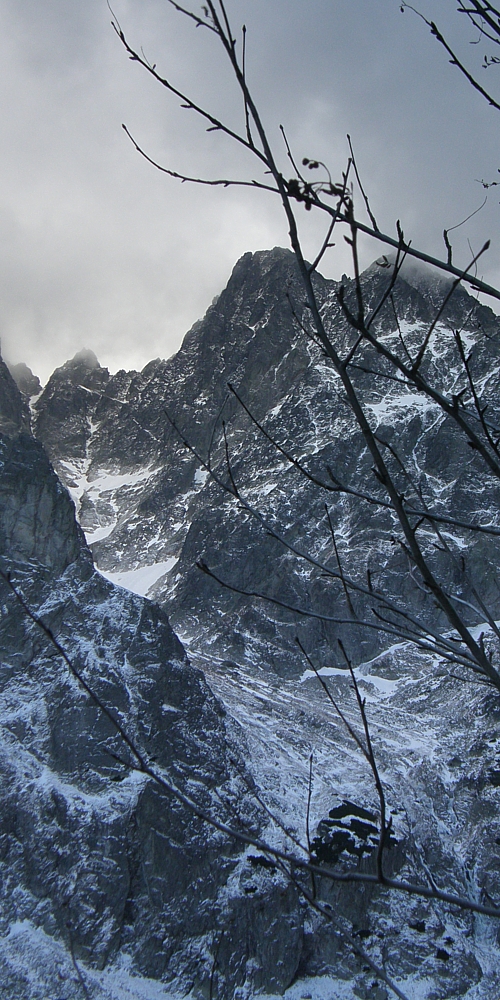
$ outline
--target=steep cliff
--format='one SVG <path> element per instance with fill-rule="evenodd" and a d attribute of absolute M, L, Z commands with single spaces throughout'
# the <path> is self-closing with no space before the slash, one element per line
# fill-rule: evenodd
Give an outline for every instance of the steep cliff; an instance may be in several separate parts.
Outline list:
<path fill-rule="evenodd" d="M 8 365 L 9 370 L 21 394 L 21 396 L 28 400 L 39 395 L 42 390 L 42 386 L 39 379 L 31 370 L 27 365 L 21 362 L 15 365 Z"/>
<path fill-rule="evenodd" d="M 219 995 L 232 996 L 234 988 L 247 982 L 271 990 L 285 988 L 295 973 L 301 955 L 302 921 L 295 891 L 279 876 L 263 873 L 251 895 L 243 890 L 252 867 L 235 843 L 195 817 L 191 811 L 132 768 L 133 759 L 111 723 L 77 681 L 48 638 L 26 614 L 5 579 L 0 580 L 0 636 L 0 778 L 2 802 L 0 821 L 0 984 L 4 995 L 29 1000 L 50 997 L 81 998 L 83 981 L 91 997 L 121 996 L 129 973 L 127 997 L 144 996 L 143 977 L 175 982 L 176 987 L 205 996 L 214 977 L 214 950 L 221 935 L 227 934 L 229 946 L 219 948 L 216 973 Z M 29 433 L 26 408 L 5 366 L 0 363 L 0 565 L 30 608 L 52 631 L 90 687 L 108 707 L 145 756 L 174 784 L 227 823 L 235 816 L 255 832 L 263 820 L 243 778 L 245 766 L 220 703 L 214 698 L 199 670 L 193 668 L 159 607 L 109 583 L 96 573 L 69 495 L 59 482 L 43 450 Z"/>

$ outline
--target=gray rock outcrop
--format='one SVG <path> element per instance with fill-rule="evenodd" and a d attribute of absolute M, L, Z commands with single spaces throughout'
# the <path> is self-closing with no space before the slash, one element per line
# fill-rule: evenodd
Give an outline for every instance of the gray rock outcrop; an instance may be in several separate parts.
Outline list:
<path fill-rule="evenodd" d="M 13 365 L 8 365 L 9 370 L 22 396 L 28 400 L 35 396 L 38 396 L 42 390 L 42 386 L 39 379 L 24 362 Z"/>
<path fill-rule="evenodd" d="M 238 844 L 209 826 L 134 768 L 134 759 L 109 719 L 79 683 L 48 638 L 23 609 L 4 577 L 0 582 L 0 725 L 1 729 L 0 774 L 2 805 L 0 820 L 0 985 L 4 995 L 31 1000 L 49 996 L 81 997 L 82 978 L 91 997 L 107 998 L 106 971 L 119 961 L 134 974 L 175 983 L 177 988 L 205 997 L 215 976 L 219 996 L 232 996 L 234 989 L 247 983 L 269 991 L 282 990 L 292 980 L 301 954 L 302 918 L 295 890 L 278 875 L 263 873 L 251 895 L 244 888 L 251 867 Z M 220 819 L 257 831 L 263 819 L 241 776 L 246 769 L 222 708 L 199 671 L 190 665 L 161 608 L 111 584 L 95 571 L 69 496 L 58 480 L 40 444 L 28 433 L 26 409 L 3 362 L 0 366 L 0 565 L 28 606 L 53 633 L 81 675 L 160 773 Z M 40 948 L 47 954 L 42 967 L 34 970 Z M 226 938 L 214 957 L 220 935 Z"/>

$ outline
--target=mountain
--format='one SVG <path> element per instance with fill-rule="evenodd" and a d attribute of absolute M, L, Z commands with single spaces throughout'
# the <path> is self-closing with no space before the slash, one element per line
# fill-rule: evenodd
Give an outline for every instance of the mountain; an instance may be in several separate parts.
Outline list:
<path fill-rule="evenodd" d="M 68 490 L 97 568 L 90 578 L 116 600 L 168 620 L 187 651 L 199 684 L 210 683 L 228 751 L 219 766 L 238 787 L 237 816 L 249 814 L 275 844 L 291 847 L 286 830 L 302 841 L 310 834 L 317 860 L 371 871 L 379 805 L 369 768 L 317 682 L 316 669 L 356 732 L 363 729 L 350 678 L 337 641 L 342 638 L 363 697 L 393 825 L 388 870 L 408 881 L 428 884 L 428 878 L 461 895 L 480 900 L 500 899 L 499 840 L 500 710 L 497 693 L 434 654 L 400 638 L 371 611 L 373 586 L 430 630 L 450 630 L 429 593 L 415 585 L 392 513 L 376 502 L 382 495 L 362 438 L 350 416 L 338 378 L 310 335 L 310 320 L 293 254 L 277 248 L 242 257 L 223 291 L 172 359 L 152 361 L 140 372 L 109 373 L 90 352 L 82 352 L 55 371 L 31 409 L 17 396 L 18 420 L 28 424 Z M 225 847 L 240 879 L 238 892 L 232 873 L 208 896 L 255 916 L 247 935 L 254 951 L 243 959 L 241 923 L 222 928 L 215 909 L 185 915 L 172 961 L 188 983 L 189 955 L 203 936 L 196 921 L 206 917 L 206 960 L 212 971 L 193 986 L 193 996 L 243 996 L 230 962 L 236 961 L 249 996 L 289 987 L 291 996 L 383 998 L 386 990 L 359 956 L 359 946 L 412 997 L 488 1000 L 499 992 L 497 925 L 445 904 L 359 885 L 333 886 L 318 878 L 317 896 L 330 905 L 330 922 L 300 905 L 290 880 L 272 883 L 269 867 Z M 498 526 L 498 487 L 437 405 L 403 380 L 395 380 L 379 351 L 364 343 L 351 372 L 364 406 L 404 489 L 426 509 L 455 519 L 437 534 L 422 528 L 422 545 L 431 564 L 493 656 L 498 657 L 496 636 L 483 615 L 483 605 L 500 618 L 497 578 L 498 535 L 469 532 L 464 523 Z M 466 380 L 454 332 L 459 330 L 493 426 L 498 398 L 498 317 L 458 288 L 439 315 L 422 368 L 448 398 L 462 398 Z M 373 324 L 383 345 L 412 358 L 451 286 L 408 265 Z M 123 949 L 144 976 L 168 977 L 170 967 L 154 966 L 153 956 L 166 954 L 150 928 L 166 878 L 163 869 Z M 339 284 L 315 274 L 315 287 L 325 323 L 339 351 L 348 352 L 356 338 L 338 302 Z M 103 632 L 91 592 L 81 591 L 58 616 L 64 636 L 78 635 L 72 615 L 77 604 L 88 649 Z M 377 304 L 389 281 L 385 269 L 373 264 L 361 278 L 366 308 Z M 360 588 L 349 609 L 341 583 L 329 581 L 323 569 L 338 567 L 330 521 L 342 567 Z M 204 754 L 209 731 L 218 747 L 221 730 L 194 717 L 185 730 Z M 160 702 L 152 690 L 133 722 L 147 727 Z M 120 707 L 129 676 L 119 668 L 113 698 Z M 121 944 L 100 960 L 115 975 Z M 354 309 L 355 286 L 344 277 L 345 303 Z M 202 768 L 208 787 L 214 787 L 208 749 Z M 207 867 L 199 868 L 199 902 L 206 891 Z M 137 684 L 150 678 L 147 658 L 137 670 Z M 143 963 L 141 946 L 147 936 L 152 964 Z M 177 777 L 177 745 L 167 763 Z M 204 562 L 224 585 L 197 568 Z M 233 385 L 253 419 L 229 389 Z"/>
<path fill-rule="evenodd" d="M 230 934 L 231 946 L 218 947 L 216 974 L 219 996 L 232 996 L 233 988 L 246 982 L 271 991 L 285 987 L 296 972 L 301 950 L 302 916 L 295 890 L 275 873 L 256 872 L 238 845 L 197 818 L 189 809 L 130 766 L 134 759 L 109 720 L 58 653 L 58 649 L 25 609 L 43 621 L 92 692 L 104 703 L 142 752 L 167 779 L 224 822 L 231 822 L 235 811 L 247 828 L 258 834 L 263 814 L 249 793 L 244 761 L 230 721 L 199 670 L 193 668 L 160 607 L 112 584 L 96 572 L 69 495 L 56 476 L 40 443 L 30 435 L 28 410 L 4 363 L 0 361 L 0 650 L 0 780 L 3 800 L 0 821 L 0 983 L 3 996 L 24 1000 L 61 996 L 76 998 L 144 997 L 148 982 L 174 980 L 177 989 L 207 991 L 214 977 L 214 938 Z"/>
<path fill-rule="evenodd" d="M 364 587 L 368 575 L 431 627 L 445 624 L 430 598 L 415 587 L 404 552 L 393 540 L 398 528 L 392 515 L 347 493 L 332 492 L 332 475 L 352 489 L 381 496 L 361 434 L 345 405 L 339 381 L 327 359 L 304 332 L 310 323 L 293 254 L 279 249 L 242 257 L 222 294 L 187 335 L 179 352 L 167 361 L 153 361 L 141 371 L 112 375 L 83 354 L 55 371 L 35 405 L 35 431 L 77 504 L 78 514 L 99 569 L 110 578 L 159 601 L 192 653 L 203 651 L 207 641 L 221 659 L 290 677 L 301 675 L 304 664 L 296 644 L 297 616 L 223 588 L 195 565 L 202 559 L 225 584 L 331 617 L 332 605 L 345 617 L 345 597 L 316 567 L 295 557 L 208 475 L 206 458 L 225 483 L 229 482 L 223 434 L 240 495 L 297 549 L 335 563 L 326 502 L 345 571 Z M 416 503 L 466 522 L 471 514 L 484 523 L 496 523 L 499 497 L 497 482 L 483 475 L 476 458 L 435 402 L 384 372 L 383 361 L 369 344 L 360 352 L 353 379 L 380 438 L 394 450 L 413 484 L 399 472 L 402 491 L 419 490 Z M 497 316 L 458 289 L 437 323 L 424 367 L 445 394 L 461 390 L 464 377 L 452 330 L 460 326 L 487 403 L 494 412 L 498 371 L 495 351 L 500 328 Z M 468 580 L 481 573 L 481 598 L 498 618 L 500 605 L 497 582 L 498 541 L 486 535 L 470 536 L 458 526 L 445 530 L 453 554 L 438 554 L 432 530 L 422 541 L 432 565 L 462 602 L 477 603 Z M 432 320 L 447 287 L 440 282 L 409 266 L 393 292 L 400 330 L 388 302 L 375 323 L 386 344 L 398 348 L 402 330 L 410 352 Z M 367 660 L 385 647 L 381 632 L 303 619 L 300 626 L 302 644 L 315 653 L 318 666 L 330 665 L 339 632 L 358 661 Z M 315 275 L 316 289 L 326 322 L 340 351 L 355 339 L 336 298 L 339 284 Z M 302 476 L 261 433 L 227 387 L 233 385 L 252 414 L 276 442 L 327 485 L 323 491 Z M 362 276 L 366 304 L 376 303 L 388 280 L 384 270 L 374 265 Z M 467 580 L 453 562 L 467 549 Z M 370 616 L 370 601 L 358 598 L 358 617 Z M 353 282 L 346 282 L 347 301 L 354 296 Z M 480 505 L 477 509 L 477 475 L 481 476 Z"/>
<path fill-rule="evenodd" d="M 43 389 L 39 379 L 24 362 L 15 365 L 7 365 L 8 369 L 22 396 L 28 401 L 33 397 L 39 395 Z"/>

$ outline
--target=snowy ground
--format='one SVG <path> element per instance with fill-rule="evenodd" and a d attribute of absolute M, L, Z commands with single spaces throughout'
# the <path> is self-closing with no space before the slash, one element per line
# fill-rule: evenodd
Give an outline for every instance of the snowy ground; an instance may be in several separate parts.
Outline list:
<path fill-rule="evenodd" d="M 132 592 L 140 596 L 144 597 L 148 596 L 149 592 L 161 577 L 171 570 L 178 560 L 177 557 L 170 557 L 169 559 L 127 571 L 121 572 L 109 572 L 102 570 L 98 570 L 102 575 L 111 582 Z"/>
<path fill-rule="evenodd" d="M 428 885 L 427 866 L 431 857 L 443 888 L 480 898 L 483 879 L 480 852 L 487 831 L 499 835 L 498 789 L 485 782 L 483 776 L 495 763 L 499 736 L 498 725 L 485 708 L 483 688 L 468 681 L 459 684 L 448 676 L 448 670 L 425 654 L 419 654 L 404 642 L 356 669 L 358 683 L 366 704 L 374 747 L 397 840 L 413 843 L 413 879 Z M 310 830 L 344 799 L 377 812 L 377 796 L 367 763 L 330 705 L 313 673 L 306 670 L 300 682 L 278 679 L 271 672 L 215 662 L 199 650 L 189 648 L 190 659 L 204 670 L 213 689 L 241 728 L 248 751 L 248 762 L 263 800 L 280 823 L 305 843 L 310 754 L 313 758 Z M 433 995 L 454 1000 L 457 992 L 443 993 L 443 963 L 434 959 L 442 941 L 453 939 L 455 954 L 473 954 L 484 972 L 482 982 L 459 995 L 471 1000 L 499 1000 L 497 931 L 490 920 L 476 921 L 475 942 L 456 919 L 456 910 L 431 904 L 429 921 L 435 920 L 437 937 L 426 940 L 418 973 L 404 974 L 400 986 L 411 1000 L 423 1000 Z M 353 986 L 322 976 L 298 982 L 284 994 L 292 1000 L 308 996 L 315 1000 L 354 1000 Z M 413 946 L 407 931 L 410 900 L 392 892 L 387 927 L 393 956 Z M 361 734 L 361 722 L 346 671 L 331 669 L 323 671 L 350 724 Z"/>
<path fill-rule="evenodd" d="M 2 940 L 0 952 L 0 969 L 4 975 L 9 972 L 24 981 L 26 985 L 26 995 L 37 1000 L 71 1000 L 87 996 L 93 1000 L 178 1000 L 178 996 L 156 981 L 142 977 L 132 976 L 126 967 L 97 971 L 73 962 L 69 953 L 61 944 L 27 921 L 12 925 L 7 937 Z M 11 1000 L 22 1000 L 22 995 L 11 996 Z"/>
<path fill-rule="evenodd" d="M 0 967 L 23 977 L 32 997 L 42 1000 L 71 1000 L 85 996 L 85 990 L 90 1000 L 181 1000 L 181 996 L 158 982 L 147 978 L 131 975 L 126 966 L 98 971 L 73 963 L 66 949 L 40 929 L 35 929 L 27 920 L 12 926 L 8 937 L 2 941 L 0 956 Z M 284 992 L 285 1000 L 354 1000 L 351 984 L 335 981 L 329 975 L 301 980 Z M 251 1000 L 247 992 L 235 991 L 235 1000 Z M 278 995 L 267 995 L 267 1000 L 282 1000 Z M 20 995 L 8 1000 L 23 1000 Z M 60 988 L 54 988 L 54 983 L 58 983 Z"/>

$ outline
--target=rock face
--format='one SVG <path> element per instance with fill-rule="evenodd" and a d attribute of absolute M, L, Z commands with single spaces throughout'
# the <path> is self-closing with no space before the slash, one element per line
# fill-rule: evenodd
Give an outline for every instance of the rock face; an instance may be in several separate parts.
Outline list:
<path fill-rule="evenodd" d="M 109 372 L 100 366 L 93 352 L 84 350 L 76 354 L 74 358 L 53 374 L 44 390 L 44 406 L 37 409 L 37 435 L 43 443 L 48 454 L 52 457 L 56 445 L 61 448 L 61 452 L 68 460 L 82 459 L 86 454 L 86 444 L 92 430 L 91 417 L 97 403 L 109 380 Z"/>
<path fill-rule="evenodd" d="M 20 363 L 15 365 L 8 365 L 9 370 L 22 396 L 29 400 L 34 396 L 38 396 L 42 390 L 42 386 L 39 379 L 25 363 Z"/>
<path fill-rule="evenodd" d="M 50 996 L 81 997 L 82 979 L 93 997 L 118 996 L 105 969 L 120 959 L 122 968 L 153 979 L 175 980 L 175 985 L 202 997 L 216 981 L 219 996 L 231 996 L 236 985 L 251 984 L 271 991 L 283 989 L 293 977 L 301 954 L 302 920 L 295 889 L 278 876 L 263 872 L 251 895 L 243 890 L 252 870 L 244 852 L 132 767 L 134 760 L 112 724 L 72 674 L 42 630 L 26 614 L 4 578 L 0 580 L 2 613 L 0 624 L 0 700 L 2 809 L 0 819 L 0 981 L 3 995 L 30 1000 Z M 51 629 L 81 675 L 159 772 L 221 820 L 232 822 L 235 810 L 249 830 L 257 831 L 263 819 L 242 778 L 246 770 L 221 706 L 210 691 L 200 671 L 191 667 L 163 612 L 152 603 L 114 586 L 96 573 L 69 495 L 59 482 L 42 448 L 28 432 L 26 409 L 5 366 L 0 363 L 0 564 L 30 609 Z M 214 956 L 218 938 L 227 934 L 231 943 Z M 127 996 L 139 996 L 131 982 Z M 36 954 L 45 954 L 37 970 Z"/>
<path fill-rule="evenodd" d="M 4 436 L 16 435 L 23 431 L 28 430 L 29 422 L 27 407 L 18 391 L 7 367 L 2 359 L 0 366 L 0 430 Z"/>
<path fill-rule="evenodd" d="M 28 411 L 4 363 L 0 359 L 0 419 L 2 478 L 2 488 L 0 510 L 0 553 L 16 562 L 37 564 L 58 576 L 86 550 L 83 533 L 75 521 L 73 504 L 51 468 L 42 448 L 30 435 Z M 90 553 L 86 556 L 90 563 Z"/>
<path fill-rule="evenodd" d="M 154 597 L 167 608 L 172 623 L 192 649 L 202 649 L 207 636 L 218 655 L 241 665 L 252 661 L 283 676 L 300 676 L 304 663 L 296 647 L 296 616 L 233 592 L 200 573 L 196 563 L 202 558 L 225 584 L 324 615 L 323 621 L 301 620 L 301 638 L 319 665 L 330 665 L 339 633 L 357 660 L 367 660 L 384 648 L 385 638 L 375 629 L 329 626 L 328 617 L 350 617 L 341 587 L 327 580 L 323 571 L 291 553 L 207 474 L 207 459 L 223 482 L 229 483 L 224 434 L 233 475 L 243 498 L 300 552 L 333 566 L 335 561 L 326 503 L 345 571 L 365 588 L 368 577 L 431 627 L 445 625 L 432 600 L 414 585 L 392 514 L 335 489 L 335 482 L 382 499 L 361 434 L 347 411 L 337 376 L 297 322 L 309 324 L 293 254 L 279 249 L 245 256 L 237 263 L 226 289 L 186 337 L 179 354 L 167 361 L 153 361 L 141 372 L 120 372 L 112 378 L 91 359 L 76 359 L 56 371 L 36 404 L 36 432 L 74 498 L 98 567 L 127 586 Z M 396 472 L 400 489 L 439 514 L 451 510 L 455 519 L 496 524 L 500 491 L 435 403 L 401 381 L 395 381 L 384 362 L 368 344 L 359 354 L 352 375 L 368 415 Z M 497 348 L 500 326 L 494 314 L 457 289 L 436 325 L 422 368 L 448 397 L 467 387 L 453 332 L 460 327 L 471 365 L 493 418 L 498 380 Z M 500 602 L 495 575 L 498 558 L 498 537 L 469 534 L 456 527 L 447 529 L 448 554 L 431 530 L 421 535 L 431 565 L 474 622 L 466 603 L 477 604 L 471 581 L 480 578 L 480 598 L 498 618 Z M 403 354 L 414 351 L 446 293 L 446 284 L 410 267 L 395 287 L 393 308 L 387 303 L 374 324 L 388 346 Z M 316 276 L 316 285 L 326 324 L 339 350 L 347 350 L 354 338 L 336 299 L 337 283 Z M 322 490 L 302 476 L 260 432 L 227 387 L 233 384 L 252 413 L 274 440 L 326 485 Z M 366 305 L 376 303 L 389 278 L 374 264 L 362 277 Z M 370 601 L 357 598 L 357 616 L 371 616 Z M 176 423 L 193 450 L 186 449 L 166 414 Z M 457 564 L 467 549 L 467 574 Z M 346 282 L 347 301 L 353 297 L 352 283 Z"/>

